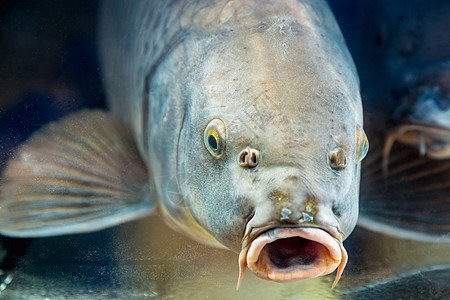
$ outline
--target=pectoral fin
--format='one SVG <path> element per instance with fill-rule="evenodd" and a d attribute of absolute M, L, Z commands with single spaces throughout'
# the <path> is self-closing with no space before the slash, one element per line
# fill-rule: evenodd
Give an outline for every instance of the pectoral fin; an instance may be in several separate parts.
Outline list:
<path fill-rule="evenodd" d="M 361 179 L 360 216 L 358 223 L 367 228 L 393 236 L 423 241 L 442 242 L 450 242 L 450 159 L 435 159 L 425 156 L 421 156 L 416 147 L 397 144 L 392 147 L 390 159 L 382 166 L 383 157 L 382 142 L 381 138 L 375 143 L 379 147 L 374 147 L 367 158 L 363 161 Z"/>
<path fill-rule="evenodd" d="M 19 237 L 40 237 L 94 231 L 147 215 L 154 209 L 146 165 L 139 154 L 130 129 L 124 124 L 101 111 L 90 111 L 86 110 L 71 115 L 58 122 L 51 123 L 33 135 L 16 153 L 7 166 L 0 182 L 0 234 Z"/>

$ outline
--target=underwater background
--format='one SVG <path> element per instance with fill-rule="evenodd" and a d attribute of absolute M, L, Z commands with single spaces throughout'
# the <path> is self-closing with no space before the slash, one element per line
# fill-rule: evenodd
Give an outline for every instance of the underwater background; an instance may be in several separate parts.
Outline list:
<path fill-rule="evenodd" d="M 94 233 L 35 239 L 20 239 L 0 237 L 0 299 L 303 299 L 450 299 L 450 244 L 438 240 L 423 242 L 393 237 L 389 232 L 372 232 L 358 226 L 344 244 L 349 254 L 349 262 L 337 287 L 331 290 L 333 275 L 294 283 L 282 284 L 260 280 L 248 271 L 239 291 L 235 290 L 238 273 L 238 254 L 201 245 L 169 229 L 158 215 Z M 1 0 L 0 5 L 0 171 L 17 147 L 42 125 L 82 108 L 106 108 L 96 47 L 98 1 L 81 0 L 59 1 L 51 0 L 19 1 Z M 379 179 L 381 161 L 378 154 L 386 132 L 402 122 L 408 113 L 403 107 L 409 103 L 406 96 L 414 92 L 422 70 L 442 79 L 438 83 L 443 93 L 444 108 L 450 101 L 445 95 L 450 88 L 450 2 L 442 0 L 387 1 L 329 0 L 356 64 L 360 75 L 366 127 L 372 149 L 363 164 L 361 192 L 361 212 L 373 213 L 367 209 L 389 198 L 390 179 Z M 448 200 L 439 209 L 448 213 L 441 218 L 449 229 L 450 185 L 443 185 L 437 193 Z M 442 170 L 429 180 L 450 183 L 450 163 L 449 159 L 438 162 Z M 406 151 L 409 163 L 422 158 L 414 148 L 406 149 L 398 145 L 391 151 Z M 420 209 L 432 216 L 435 211 L 420 197 Z M 409 187 L 401 179 L 409 176 L 403 173 L 399 183 L 406 195 Z M 433 166 L 434 161 L 427 159 L 421 169 Z M 408 206 L 410 198 L 401 197 Z M 418 172 L 415 168 L 405 172 Z"/>

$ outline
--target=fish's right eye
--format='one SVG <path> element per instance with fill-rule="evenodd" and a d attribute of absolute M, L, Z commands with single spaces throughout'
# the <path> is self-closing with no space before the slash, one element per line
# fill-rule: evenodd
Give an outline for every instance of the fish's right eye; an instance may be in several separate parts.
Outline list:
<path fill-rule="evenodd" d="M 363 129 L 361 128 L 357 128 L 356 133 L 356 163 L 359 163 L 367 154 L 369 148 L 369 144 L 368 139 Z"/>
<path fill-rule="evenodd" d="M 209 152 L 215 159 L 219 159 L 223 156 L 225 149 L 226 129 L 225 125 L 222 120 L 218 119 L 212 119 L 208 124 L 204 132 L 204 142 L 205 146 Z"/>

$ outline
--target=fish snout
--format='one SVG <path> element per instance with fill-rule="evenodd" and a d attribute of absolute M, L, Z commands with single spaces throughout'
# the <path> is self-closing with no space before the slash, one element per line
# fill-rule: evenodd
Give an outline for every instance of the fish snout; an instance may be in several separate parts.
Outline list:
<path fill-rule="evenodd" d="M 275 203 L 272 204 L 272 220 L 283 226 L 309 226 L 322 228 L 335 238 L 342 241 L 343 236 L 338 219 L 331 209 L 319 199 L 308 194 L 305 196 L 292 198 L 276 190 L 271 192 L 268 198 Z"/>
<path fill-rule="evenodd" d="M 272 189 L 267 194 L 266 199 L 270 204 L 272 211 L 272 219 L 281 221 L 279 223 L 299 224 L 303 225 L 308 224 L 315 224 L 315 216 L 317 212 L 317 205 L 319 201 L 316 197 L 312 196 L 305 184 L 304 180 L 299 175 L 288 175 Z"/>
<path fill-rule="evenodd" d="M 338 221 L 332 210 L 329 199 L 313 196 L 304 179 L 298 174 L 284 174 L 278 180 L 273 177 L 267 183 L 276 184 L 276 188 L 269 189 L 264 200 L 264 205 L 260 209 L 256 208 L 254 215 L 248 223 L 239 259 L 240 273 L 238 287 L 242 279 L 244 271 L 247 267 L 257 276 L 263 279 L 279 282 L 285 282 L 301 280 L 326 275 L 338 270 L 333 286 L 337 284 L 347 262 L 347 253 L 342 243 L 343 238 Z M 267 209 L 272 210 L 267 214 Z"/>

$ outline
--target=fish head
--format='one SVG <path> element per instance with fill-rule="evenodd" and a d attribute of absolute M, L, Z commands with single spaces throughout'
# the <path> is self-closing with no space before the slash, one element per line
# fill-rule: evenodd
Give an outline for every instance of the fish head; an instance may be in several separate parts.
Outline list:
<path fill-rule="evenodd" d="M 217 43 L 209 41 L 200 48 L 208 49 L 194 65 L 190 83 L 186 85 L 186 92 L 191 100 L 186 112 L 179 148 L 179 169 L 184 170 L 179 181 L 184 183 L 182 194 L 193 218 L 217 240 L 228 248 L 240 253 L 241 272 L 247 265 L 258 277 L 279 282 L 299 280 L 332 273 L 338 266 L 341 273 L 348 258 L 342 243 L 355 227 L 358 214 L 358 205 L 360 162 L 367 152 L 367 139 L 362 128 L 362 113 L 358 80 L 347 52 L 337 47 L 316 47 L 305 43 L 305 36 L 292 29 L 290 40 L 278 32 L 256 31 L 240 35 L 233 33 L 222 35 Z M 290 26 L 302 26 L 293 22 Z"/>

